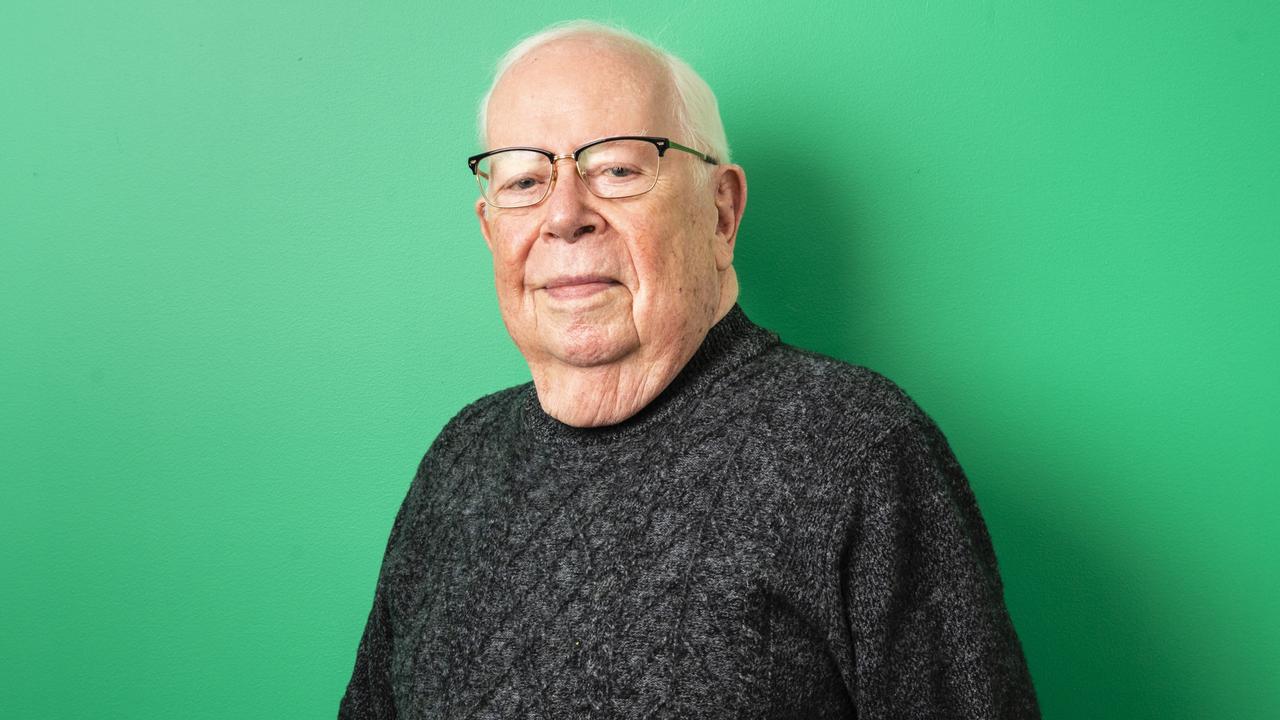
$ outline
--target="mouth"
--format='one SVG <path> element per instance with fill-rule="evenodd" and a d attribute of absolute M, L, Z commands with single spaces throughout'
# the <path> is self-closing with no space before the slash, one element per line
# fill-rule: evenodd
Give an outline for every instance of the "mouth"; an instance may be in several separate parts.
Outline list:
<path fill-rule="evenodd" d="M 606 276 L 596 275 L 578 275 L 574 276 L 562 276 L 553 278 L 545 283 L 543 288 L 550 297 L 557 299 L 573 299 L 587 297 L 603 291 L 620 284 L 615 280 Z"/>

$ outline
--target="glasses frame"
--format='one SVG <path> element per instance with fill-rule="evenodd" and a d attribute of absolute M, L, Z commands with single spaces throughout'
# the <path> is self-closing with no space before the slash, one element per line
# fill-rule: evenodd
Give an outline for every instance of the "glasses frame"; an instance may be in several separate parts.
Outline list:
<path fill-rule="evenodd" d="M 620 199 L 639 196 L 648 192 L 656 185 L 661 167 L 661 161 L 668 149 L 675 149 L 694 155 L 709 165 L 720 165 L 719 160 L 708 154 L 675 142 L 666 137 L 654 136 L 623 135 L 605 137 L 590 141 L 567 154 L 559 155 L 541 148 L 521 146 L 498 148 L 468 157 L 468 166 L 475 177 L 482 196 L 487 204 L 496 208 L 519 208 L 536 206 L 548 197 L 556 182 L 559 161 L 572 158 L 579 176 L 592 194 L 603 199 Z M 654 184 L 642 191 L 622 196 L 603 197 L 596 194 L 585 181 L 585 176 L 581 167 L 578 163 L 579 156 L 585 151 L 597 145 L 615 140 L 634 140 L 650 142 L 658 149 L 659 163 L 654 175 Z M 550 161 L 552 169 L 551 176 L 543 195 L 533 202 L 517 205 L 501 205 L 491 202 L 485 191 L 483 182 L 478 171 L 478 166 L 481 160 L 499 153 L 513 150 L 528 151 L 543 155 Z"/>

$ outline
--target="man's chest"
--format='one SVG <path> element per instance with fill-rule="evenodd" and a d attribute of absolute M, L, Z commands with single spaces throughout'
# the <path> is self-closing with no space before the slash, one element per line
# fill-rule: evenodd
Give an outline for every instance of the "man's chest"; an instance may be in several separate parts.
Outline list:
<path fill-rule="evenodd" d="M 776 468 L 674 462 L 642 472 L 619 473 L 602 464 L 574 476 L 552 476 L 554 468 L 531 463 L 512 474 L 510 462 L 498 466 L 503 477 L 456 479 L 450 486 L 467 491 L 429 506 L 430 520 L 397 551 L 392 611 L 396 634 L 396 687 L 414 707 L 430 708 L 422 717 L 681 717 L 783 717 L 801 707 L 811 717 L 844 705 L 840 681 L 826 654 L 822 589 L 808 576 L 822 563 L 795 545 L 808 536 L 765 499 L 753 495 L 762 478 L 742 479 L 742 472 L 777 473 Z"/>

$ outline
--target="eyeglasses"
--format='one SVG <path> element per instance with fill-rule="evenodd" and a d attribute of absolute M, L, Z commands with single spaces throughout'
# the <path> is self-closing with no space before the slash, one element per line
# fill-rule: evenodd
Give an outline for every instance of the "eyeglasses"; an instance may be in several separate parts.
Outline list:
<path fill-rule="evenodd" d="M 711 165 L 720 164 L 714 157 L 662 137 L 640 136 L 617 136 L 594 140 L 565 155 L 558 155 L 543 149 L 527 147 L 502 148 L 472 156 L 467 160 L 486 203 L 496 208 L 515 208 L 536 205 L 548 196 L 556 180 L 558 161 L 573 158 L 578 173 L 591 193 L 600 198 L 614 199 L 630 197 L 646 193 L 656 185 L 662 157 L 672 148 L 692 154 Z"/>

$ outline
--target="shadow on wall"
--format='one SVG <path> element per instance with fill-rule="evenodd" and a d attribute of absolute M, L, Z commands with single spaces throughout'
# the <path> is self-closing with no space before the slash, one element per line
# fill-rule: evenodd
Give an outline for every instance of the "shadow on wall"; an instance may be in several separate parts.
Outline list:
<path fill-rule="evenodd" d="M 763 148 L 759 154 L 745 153 L 737 159 L 747 171 L 748 205 L 734 260 L 742 280 L 742 302 L 752 320 L 783 334 L 783 339 L 816 351 L 845 358 L 861 320 L 856 313 L 865 305 L 854 259 L 857 210 L 849 200 L 850 187 L 835 185 L 814 172 L 824 154 L 819 144 L 800 141 L 780 147 L 774 140 L 776 133 L 750 127 L 734 139 L 743 149 Z M 844 195 L 846 203 L 835 199 Z"/>
<path fill-rule="evenodd" d="M 1021 590 L 1010 600 L 1046 717 L 1137 718 L 1196 718 L 1212 716 L 1213 697 L 1197 681 L 1196 662 L 1181 630 L 1160 622 L 1186 615 L 1175 608 L 1160 608 L 1170 592 L 1134 581 L 1153 574 L 1127 548 L 1128 528 L 1108 528 L 1083 536 L 1078 525 L 1045 500 L 1078 486 L 1107 487 L 1107 482 L 1080 483 L 1082 473 L 1107 475 L 1087 455 L 1070 468 L 1047 468 L 998 459 L 984 467 L 985 477 L 976 478 L 988 517 L 997 519 L 1003 534 L 996 541 L 1006 583 Z M 868 308 L 885 307 L 884 299 L 870 296 L 885 284 L 866 282 L 867 263 L 858 262 L 859 238 L 870 225 L 857 187 L 872 178 L 822 177 L 814 170 L 825 149 L 816 141 L 806 144 L 802 133 L 782 133 L 793 140 L 778 148 L 778 128 L 742 127 L 734 139 L 748 173 L 749 203 L 735 262 L 742 279 L 744 308 L 754 320 L 781 333 L 783 340 L 855 363 L 864 357 L 869 339 L 882 336 L 898 348 L 929 347 L 929 338 L 891 337 L 919 332 L 906 324 L 888 325 L 866 313 Z M 1036 457 L 1035 438 L 1054 435 L 1054 429 L 1031 429 L 1016 438 L 981 417 L 983 401 L 956 393 L 954 416 L 972 418 L 966 434 L 986 457 L 998 458 L 1017 447 L 1020 458 Z M 939 386 L 973 386 L 956 368 L 937 367 Z M 950 223 L 957 237 L 970 237 L 960 216 Z M 1013 488 L 1038 487 L 1035 493 L 1014 493 Z M 914 208 L 898 206 L 897 212 L 912 212 Z"/>
<path fill-rule="evenodd" d="M 1125 528 L 1104 527 L 1099 522 L 1072 522 L 1072 515 L 1054 512 L 1058 504 L 1042 502 L 1053 494 L 1038 494 L 1039 503 L 1006 491 L 1029 481 L 1070 489 L 1088 462 L 1073 468 L 1030 468 L 1009 479 L 990 478 L 990 487 L 1007 489 L 985 503 L 988 512 L 1000 511 L 1006 531 L 998 548 L 1006 589 L 1016 581 L 1021 593 L 1007 592 L 1034 678 L 1045 718 L 1070 717 L 1134 720 L 1201 719 L 1221 716 L 1221 709 L 1203 680 L 1223 670 L 1206 668 L 1195 656 L 1194 639 L 1199 633 L 1185 607 L 1170 607 L 1170 588 L 1160 587 L 1134 547 L 1139 544 Z M 1006 443 L 1009 438 L 986 438 L 988 443 Z"/>

